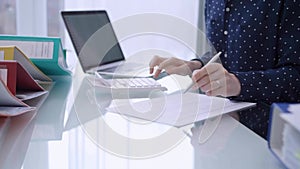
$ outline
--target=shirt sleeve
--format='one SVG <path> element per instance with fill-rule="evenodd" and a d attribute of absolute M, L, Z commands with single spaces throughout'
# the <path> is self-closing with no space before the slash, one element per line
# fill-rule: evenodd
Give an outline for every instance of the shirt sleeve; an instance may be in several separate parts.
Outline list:
<path fill-rule="evenodd" d="M 207 64 L 212 58 L 214 55 L 213 53 L 209 51 L 209 52 L 204 53 L 203 55 L 197 58 L 191 60 L 193 61 L 197 61 L 201 62 L 201 63 L 203 66 Z M 221 63 L 221 60 L 219 59 L 215 62 L 217 63 Z"/>
<path fill-rule="evenodd" d="M 300 102 L 300 47 L 299 43 L 300 37 L 300 4 L 296 1 L 292 0 L 288 0 L 284 2 L 283 7 L 281 13 L 280 23 L 278 29 L 278 37 L 277 50 L 278 56 L 274 56 L 275 59 L 278 60 L 277 65 L 272 69 L 265 70 L 259 71 L 239 72 L 235 71 L 231 72 L 240 80 L 241 86 L 241 91 L 240 95 L 233 98 L 237 100 L 248 101 L 263 101 L 268 103 L 277 102 Z"/>

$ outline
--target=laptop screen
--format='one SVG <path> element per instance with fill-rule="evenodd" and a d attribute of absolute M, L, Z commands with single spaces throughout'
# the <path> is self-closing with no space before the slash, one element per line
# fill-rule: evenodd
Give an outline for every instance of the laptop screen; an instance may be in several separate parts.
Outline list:
<path fill-rule="evenodd" d="M 103 65 L 119 61 L 125 60 L 123 53 L 114 32 L 106 11 L 62 11 L 61 14 L 63 18 L 64 22 L 69 34 L 77 55 L 79 60 L 82 67 L 85 72 L 90 69 Z"/>

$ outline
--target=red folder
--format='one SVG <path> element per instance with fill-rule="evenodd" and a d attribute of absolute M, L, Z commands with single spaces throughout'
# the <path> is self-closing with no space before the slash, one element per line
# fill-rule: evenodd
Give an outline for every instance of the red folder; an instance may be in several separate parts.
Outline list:
<path fill-rule="evenodd" d="M 6 74 L 7 79 L 0 79 L 7 82 L 7 86 L 10 91 L 13 95 L 16 95 L 16 91 L 42 91 L 44 90 L 32 77 L 23 67 L 23 66 L 16 61 L 12 60 L 13 61 L 0 61 L 0 69 L 4 70 L 6 69 L 7 75 Z"/>
<path fill-rule="evenodd" d="M 5 76 L 6 76 L 6 79 L 0 79 L 4 82 L 5 82 L 8 88 L 13 95 L 17 94 L 16 93 L 16 85 L 17 69 L 17 63 L 12 61 L 0 61 L 0 70 L 2 74 L 7 73 Z"/>

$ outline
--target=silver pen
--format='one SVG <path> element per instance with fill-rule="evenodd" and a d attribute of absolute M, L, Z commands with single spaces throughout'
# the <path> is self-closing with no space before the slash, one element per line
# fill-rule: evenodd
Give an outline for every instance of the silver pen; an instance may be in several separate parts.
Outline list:
<path fill-rule="evenodd" d="M 204 67 L 214 62 L 218 59 L 222 52 L 218 52 L 218 53 L 214 55 L 210 61 L 205 65 L 202 67 Z M 193 81 L 183 93 L 184 93 L 184 94 L 190 90 L 195 84 Z"/>

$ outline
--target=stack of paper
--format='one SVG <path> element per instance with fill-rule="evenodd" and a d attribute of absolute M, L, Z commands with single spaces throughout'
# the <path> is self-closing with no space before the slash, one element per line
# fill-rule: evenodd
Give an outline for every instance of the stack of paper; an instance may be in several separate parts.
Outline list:
<path fill-rule="evenodd" d="M 174 126 L 179 127 L 183 126 L 199 121 L 214 117 L 220 115 L 254 106 L 255 106 L 255 103 L 243 102 L 235 102 L 225 98 L 216 97 L 212 97 L 201 94 L 193 93 L 188 93 L 184 94 L 180 93 L 179 94 L 167 95 L 163 97 L 156 98 L 139 101 L 132 99 L 114 100 L 111 105 L 107 108 L 108 112 L 118 113 L 124 115 L 138 118 L 150 121 L 157 122 Z"/>

